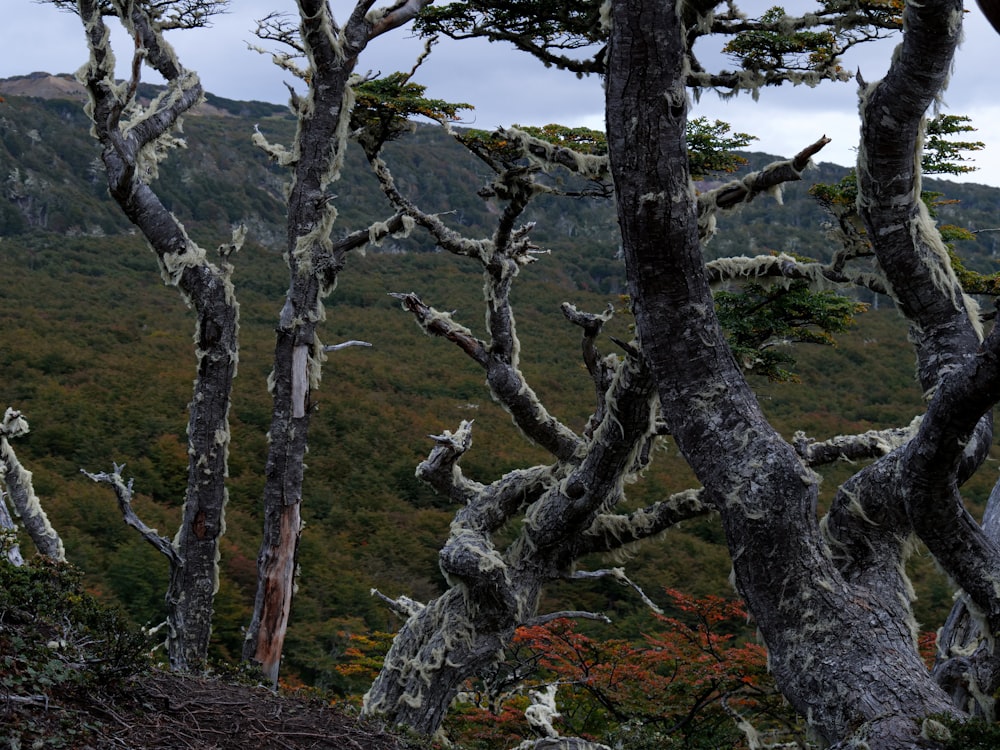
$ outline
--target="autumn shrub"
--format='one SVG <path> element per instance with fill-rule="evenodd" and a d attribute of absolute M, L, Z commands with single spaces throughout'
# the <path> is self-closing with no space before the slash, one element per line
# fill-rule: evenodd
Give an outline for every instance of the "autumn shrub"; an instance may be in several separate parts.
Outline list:
<path fill-rule="evenodd" d="M 507 686 L 497 677 L 480 698 L 479 713 L 493 713 L 493 722 L 502 726 L 507 720 L 506 701 L 496 699 L 497 688 L 521 697 L 530 687 L 558 684 L 559 731 L 564 735 L 592 738 L 633 748 L 671 746 L 691 748 L 745 747 L 747 739 L 739 724 L 750 724 L 760 735 L 776 740 L 799 734 L 796 720 L 767 674 L 765 649 L 755 642 L 742 602 L 715 596 L 696 598 L 667 589 L 670 614 L 657 615 L 658 628 L 638 641 L 587 635 L 571 619 L 518 629 L 506 664 Z M 474 711 L 454 715 L 450 724 L 454 738 L 466 744 L 465 732 L 483 721 Z M 523 732 L 523 709 L 519 720 L 511 724 L 511 740 Z M 514 686 L 510 676 L 521 676 Z"/>
<path fill-rule="evenodd" d="M 518 629 L 504 661 L 491 672 L 464 686 L 444 725 L 450 740 L 466 750 L 490 750 L 513 746 L 533 733 L 524 711 L 530 704 L 529 691 L 554 684 L 558 685 L 556 729 L 565 736 L 580 736 L 635 750 L 664 747 L 703 748 L 737 748 L 749 746 L 743 726 L 750 725 L 767 743 L 802 739 L 803 728 L 768 676 L 766 650 L 756 642 L 743 602 L 716 596 L 694 598 L 668 588 L 669 614 L 656 615 L 657 628 L 637 639 L 609 639 L 573 620 L 563 619 Z M 387 634 L 353 635 L 338 672 L 360 684 L 374 679 L 389 641 Z"/>

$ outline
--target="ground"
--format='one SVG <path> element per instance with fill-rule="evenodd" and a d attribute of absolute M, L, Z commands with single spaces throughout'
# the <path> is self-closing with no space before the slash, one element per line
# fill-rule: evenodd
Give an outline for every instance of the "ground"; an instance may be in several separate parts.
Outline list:
<path fill-rule="evenodd" d="M 59 692 L 48 698 L 12 695 L 0 690 L 0 747 L 25 750 L 34 747 L 97 750 L 123 749 L 138 750 L 254 750 L 261 749 L 414 750 L 421 745 L 390 734 L 320 700 L 281 696 L 265 688 L 231 684 L 223 681 L 154 671 L 131 679 L 127 687 L 108 693 Z"/>

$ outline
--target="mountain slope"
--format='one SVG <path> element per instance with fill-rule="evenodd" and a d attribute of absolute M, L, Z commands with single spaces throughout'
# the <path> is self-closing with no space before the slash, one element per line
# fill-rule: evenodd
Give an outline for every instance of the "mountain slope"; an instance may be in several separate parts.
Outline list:
<path fill-rule="evenodd" d="M 99 161 L 78 101 L 42 96 L 64 85 L 38 74 L 33 96 L 8 93 L 0 108 L 0 251 L 4 270 L 0 290 L 0 409 L 10 404 L 25 412 L 33 432 L 15 445 L 74 561 L 87 571 L 90 587 L 125 604 L 135 621 L 155 623 L 162 617 L 165 565 L 120 520 L 108 489 L 91 484 L 78 470 L 105 471 L 116 461 L 136 480 L 139 514 L 170 536 L 176 526 L 186 478 L 185 414 L 193 375 L 192 318 L 174 290 L 163 288 L 153 256 L 106 197 Z M 423 336 L 386 293 L 412 290 L 478 332 L 483 318 L 479 268 L 433 250 L 418 234 L 351 260 L 330 303 L 321 334 L 327 343 L 363 338 L 375 346 L 335 353 L 327 363 L 311 433 L 300 585 L 288 641 L 286 667 L 310 682 L 347 691 L 360 687 L 334 670 L 351 633 L 395 629 L 395 619 L 369 595 L 372 587 L 425 600 L 441 589 L 436 557 L 455 509 L 414 479 L 414 468 L 432 446 L 429 437 L 475 417 L 474 448 L 462 461 L 467 475 L 482 482 L 547 458 L 525 442 L 485 391 L 482 372 L 452 346 Z M 158 185 L 172 209 L 206 248 L 225 242 L 236 221 L 250 225 L 250 240 L 235 261 L 235 282 L 242 309 L 240 373 L 234 395 L 228 517 L 214 648 L 219 658 L 237 657 L 253 592 L 263 466 L 270 407 L 266 386 L 274 326 L 288 280 L 281 256 L 283 174 L 249 143 L 255 124 L 272 139 L 291 138 L 295 123 L 277 106 L 209 98 L 213 108 L 184 122 L 189 145 L 164 163 Z M 523 271 L 515 290 L 524 371 L 551 410 L 574 429 L 581 429 L 592 406 L 592 389 L 579 358 L 579 338 L 558 312 L 564 299 L 595 312 L 617 302 L 623 284 L 612 206 L 592 201 L 553 201 L 535 211 L 538 241 L 554 251 Z M 912 356 L 893 312 L 866 315 L 838 349 L 802 350 L 798 355 L 805 386 L 758 384 L 761 400 L 785 435 L 801 428 L 820 439 L 842 431 L 906 424 L 923 403 L 912 378 Z M 449 211 L 448 220 L 485 232 L 492 215 L 475 193 L 486 177 L 478 163 L 435 128 L 423 127 L 387 153 L 401 186 L 430 210 Z M 661 585 L 699 594 L 726 592 L 730 564 L 716 523 L 696 522 L 638 551 L 629 569 L 653 596 Z M 745 251 L 788 250 L 819 256 L 828 251 L 819 213 L 802 184 L 787 186 L 784 209 L 762 201 L 724 219 L 713 248 Z M 353 152 L 337 186 L 338 232 L 356 230 L 389 212 L 359 153 Z M 551 603 L 614 612 L 616 633 L 635 634 L 648 625 L 642 606 L 620 588 L 599 582 L 587 588 L 555 588 Z M 666 439 L 653 466 L 629 492 L 634 503 L 648 503 L 691 485 L 692 477 Z M 949 606 L 951 591 L 920 559 L 923 618 Z M 964 188 L 987 220 L 993 189 Z M 986 479 L 967 489 L 971 501 L 981 505 L 989 486 Z M 844 170 L 821 164 L 815 175 L 833 182 Z M 623 314 L 608 333 L 628 339 L 628 319 Z M 750 154 L 752 166 L 771 157 Z"/>
<path fill-rule="evenodd" d="M 0 81 L 0 93 L 8 98 L 0 107 L 0 236 L 12 236 L 36 229 L 68 234 L 112 234 L 132 231 L 106 195 L 96 145 L 88 135 L 89 125 L 82 112 L 83 88 L 69 77 L 38 73 Z M 279 248 L 284 235 L 283 188 L 287 176 L 249 142 L 255 126 L 276 142 L 290 143 L 296 123 L 284 107 L 260 102 L 235 102 L 211 95 L 184 123 L 187 148 L 176 151 L 162 167 L 158 188 L 170 208 L 198 234 L 208 233 L 207 245 L 217 244 L 234 223 L 245 222 L 258 242 Z M 483 166 L 437 127 L 420 126 L 412 136 L 387 147 L 387 159 L 400 185 L 428 211 L 446 212 L 459 225 L 488 230 L 491 208 L 475 195 L 487 176 Z M 799 182 L 784 186 L 782 207 L 765 197 L 719 218 L 723 232 L 707 247 L 711 257 L 783 250 L 826 260 L 832 250 L 823 228 L 828 218 L 807 193 L 811 183 L 839 181 L 847 169 L 821 162 Z M 566 272 L 574 283 L 605 291 L 618 291 L 623 279 L 614 257 L 617 248 L 616 221 L 610 201 L 539 199 L 526 218 L 537 222 L 536 240 L 567 255 Z M 351 147 L 342 180 L 335 185 L 341 232 L 359 229 L 390 212 L 358 149 Z M 940 207 L 939 220 L 978 231 L 1000 228 L 1000 188 L 927 179 L 924 187 L 957 202 Z M 972 269 L 993 271 L 1000 248 L 1000 234 L 985 232 L 958 247 Z M 427 251 L 433 247 L 423 239 L 388 241 L 385 251 Z M 747 172 L 780 157 L 748 152 Z M 148 98 L 156 94 L 155 88 L 144 84 L 139 91 Z"/>

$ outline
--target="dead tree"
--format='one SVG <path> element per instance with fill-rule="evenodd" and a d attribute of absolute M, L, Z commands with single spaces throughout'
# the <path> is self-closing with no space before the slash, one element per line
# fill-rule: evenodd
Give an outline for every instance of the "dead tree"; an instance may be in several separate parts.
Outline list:
<path fill-rule="evenodd" d="M 299 26 L 293 29 L 279 16 L 270 16 L 259 23 L 258 36 L 285 45 L 290 51 L 275 55 L 275 61 L 307 85 L 305 96 L 293 93 L 291 106 L 300 123 L 292 149 L 269 143 L 261 134 L 254 141 L 277 162 L 291 169 L 285 257 L 290 271 L 289 287 L 277 328 L 273 369 L 268 385 L 274 400 L 265 473 L 263 538 L 258 558 L 258 583 L 252 618 L 246 632 L 243 659 L 259 664 L 267 678 L 276 683 L 294 587 L 300 534 L 303 469 L 312 410 L 311 391 L 319 386 L 324 350 L 316 329 L 325 316 L 323 300 L 334 287 L 348 250 L 406 228 L 401 214 L 336 242 L 330 238 L 337 212 L 328 186 L 339 178 L 350 127 L 350 114 L 353 104 L 352 86 L 363 80 L 353 74 L 359 57 L 372 39 L 410 21 L 429 0 L 413 0 L 373 10 L 374 0 L 358 2 L 343 25 L 337 23 L 326 0 L 298 0 Z M 305 58 L 305 67 L 298 67 L 297 58 Z"/>

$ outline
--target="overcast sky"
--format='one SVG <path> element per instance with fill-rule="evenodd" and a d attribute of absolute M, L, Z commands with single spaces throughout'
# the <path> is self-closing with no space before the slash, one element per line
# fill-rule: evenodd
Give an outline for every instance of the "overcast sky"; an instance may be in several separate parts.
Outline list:
<path fill-rule="evenodd" d="M 578 80 L 575 76 L 550 69 L 507 46 L 459 42 L 440 43 L 416 80 L 428 87 L 427 96 L 474 104 L 466 119 L 481 129 L 510 124 L 539 125 L 554 122 L 575 126 L 604 127 L 601 82 L 594 78 Z M 842 164 L 852 164 L 858 136 L 855 84 L 824 84 L 816 89 L 784 87 L 762 91 L 758 103 L 745 94 L 728 101 L 706 92 L 692 113 L 725 120 L 736 130 L 759 136 L 753 149 L 788 156 L 825 134 L 834 140 L 817 158 Z M 288 75 L 274 67 L 269 58 L 248 49 L 255 20 L 274 9 L 292 11 L 291 0 L 233 0 L 231 12 L 214 20 L 213 28 L 174 33 L 170 38 L 184 66 L 198 71 L 208 92 L 232 99 L 286 102 Z M 965 37 L 945 99 L 946 111 L 971 116 L 978 131 L 973 139 L 987 143 L 987 150 L 976 157 L 980 170 L 962 179 L 1000 186 L 1000 107 L 995 71 L 1000 59 L 1000 37 L 989 27 L 972 0 L 966 1 Z M 74 73 L 88 57 L 79 19 L 30 0 L 4 0 L 4 17 L 0 25 L 0 78 L 40 71 L 55 73 Z M 358 70 L 387 72 L 408 69 L 421 46 L 405 28 L 376 39 L 364 53 Z M 878 80 L 887 68 L 894 41 L 856 52 L 844 61 L 850 70 L 860 69 L 866 81 Z M 740 4 L 748 14 L 758 13 L 777 0 L 754 0 Z M 349 6 L 344 0 L 333 0 L 338 19 L 346 17 Z M 121 59 L 128 59 L 128 46 L 119 38 Z"/>

